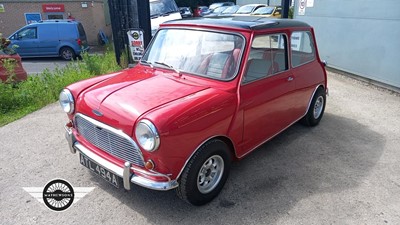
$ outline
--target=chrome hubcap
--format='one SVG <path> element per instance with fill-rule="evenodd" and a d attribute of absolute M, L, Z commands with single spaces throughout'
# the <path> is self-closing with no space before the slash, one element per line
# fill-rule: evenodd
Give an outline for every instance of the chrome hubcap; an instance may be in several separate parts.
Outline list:
<path fill-rule="evenodd" d="M 320 116 L 322 112 L 324 103 L 324 99 L 323 96 L 319 96 L 316 101 L 314 107 L 313 113 L 314 119 L 318 119 Z"/>
<path fill-rule="evenodd" d="M 197 183 L 198 190 L 203 194 L 205 194 L 211 192 L 218 184 L 222 177 L 222 175 L 224 171 L 224 161 L 221 156 L 217 155 L 214 155 L 207 159 L 202 166 L 198 174 Z"/>
<path fill-rule="evenodd" d="M 68 50 L 64 50 L 66 51 L 63 51 L 63 57 L 66 59 L 71 59 L 72 57 L 72 52 Z"/>

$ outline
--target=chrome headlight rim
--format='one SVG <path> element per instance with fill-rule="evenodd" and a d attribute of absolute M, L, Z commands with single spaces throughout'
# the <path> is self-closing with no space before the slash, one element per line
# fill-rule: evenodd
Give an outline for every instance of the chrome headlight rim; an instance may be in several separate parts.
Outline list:
<path fill-rule="evenodd" d="M 137 123 L 135 131 L 136 140 L 137 140 L 139 146 L 143 149 L 149 152 L 151 152 L 155 151 L 159 148 L 160 142 L 160 137 L 158 133 L 157 129 L 153 123 L 149 120 L 145 119 L 142 119 Z M 142 142 L 141 134 L 138 133 L 139 129 L 140 129 L 139 126 L 143 126 L 141 127 L 147 129 L 148 133 L 149 131 L 151 135 L 151 137 L 147 139 L 151 139 L 152 144 L 149 146 L 147 146 L 148 144 Z"/>
<path fill-rule="evenodd" d="M 67 89 L 63 89 L 60 94 L 59 97 L 59 101 L 62 108 L 64 112 L 65 112 L 68 114 L 72 114 L 74 111 L 75 105 L 74 98 L 71 92 Z"/>

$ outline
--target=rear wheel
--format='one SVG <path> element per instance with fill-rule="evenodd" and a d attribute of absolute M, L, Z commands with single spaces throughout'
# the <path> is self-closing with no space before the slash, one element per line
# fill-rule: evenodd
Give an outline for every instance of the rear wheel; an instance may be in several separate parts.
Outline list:
<path fill-rule="evenodd" d="M 222 189 L 227 179 L 230 168 L 231 158 L 228 147 L 222 140 L 214 139 L 203 145 L 192 157 L 182 173 L 177 190 L 177 195 L 182 199 L 194 205 L 203 205 L 209 202 L 217 196 Z"/>
<path fill-rule="evenodd" d="M 311 102 L 310 106 L 306 115 L 302 118 L 300 122 L 305 125 L 310 126 L 317 126 L 320 121 L 323 115 L 325 109 L 326 99 L 326 94 L 324 89 L 320 87 L 316 92 Z"/>
<path fill-rule="evenodd" d="M 61 48 L 60 52 L 60 56 L 65 60 L 70 60 L 75 59 L 76 55 L 73 49 L 69 47 L 65 47 Z"/>

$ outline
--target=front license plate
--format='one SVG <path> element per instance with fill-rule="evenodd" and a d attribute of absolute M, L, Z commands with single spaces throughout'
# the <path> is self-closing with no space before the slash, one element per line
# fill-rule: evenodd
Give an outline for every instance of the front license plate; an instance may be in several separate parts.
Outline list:
<path fill-rule="evenodd" d="M 114 186 L 118 188 L 119 188 L 119 185 L 122 181 L 122 179 L 118 176 L 108 170 L 102 166 L 93 161 L 89 158 L 81 153 L 80 154 L 80 163 L 87 168 L 98 175 L 105 180 L 110 183 Z"/>

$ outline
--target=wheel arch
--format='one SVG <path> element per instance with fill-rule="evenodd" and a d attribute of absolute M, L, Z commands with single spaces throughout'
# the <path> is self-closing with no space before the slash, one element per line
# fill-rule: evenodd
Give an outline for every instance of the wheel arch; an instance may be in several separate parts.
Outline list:
<path fill-rule="evenodd" d="M 215 140 L 220 140 L 225 143 L 228 147 L 228 150 L 231 156 L 231 160 L 232 160 L 236 159 L 235 148 L 233 143 L 231 139 L 228 137 L 224 135 L 216 135 L 218 136 L 214 136 L 210 137 L 202 142 L 191 154 L 186 160 L 184 164 L 181 169 L 176 178 L 176 180 L 179 180 L 182 174 L 188 163 L 192 158 L 195 154 L 195 153 L 199 151 L 201 147 L 210 141 Z"/>
<path fill-rule="evenodd" d="M 320 84 L 316 86 L 309 100 L 308 105 L 305 112 L 304 116 L 306 115 L 309 110 L 311 106 L 311 103 L 315 95 L 318 90 L 319 89 L 321 88 L 322 89 L 326 92 L 324 93 L 327 93 L 327 89 L 326 88 L 323 84 Z"/>
<path fill-rule="evenodd" d="M 77 54 L 76 50 L 73 48 L 75 47 L 67 43 L 64 44 L 59 46 L 58 51 L 58 53 L 61 57 L 61 50 L 66 47 L 72 49 L 75 54 Z"/>

